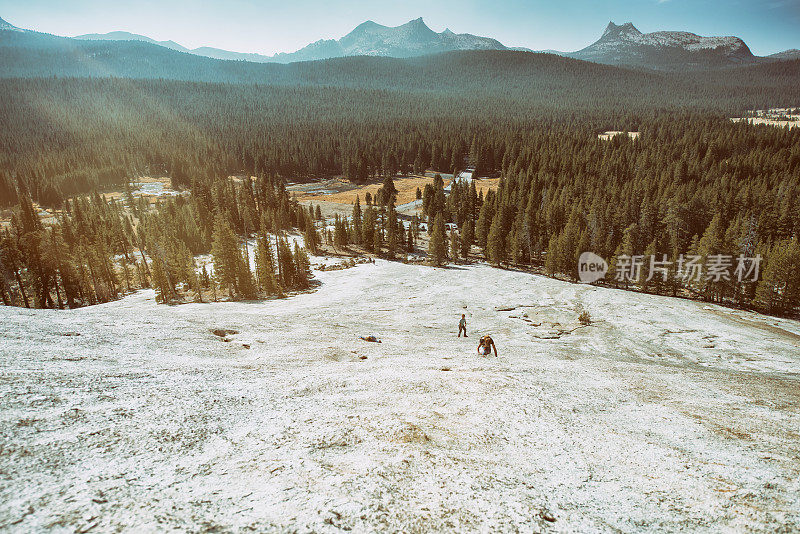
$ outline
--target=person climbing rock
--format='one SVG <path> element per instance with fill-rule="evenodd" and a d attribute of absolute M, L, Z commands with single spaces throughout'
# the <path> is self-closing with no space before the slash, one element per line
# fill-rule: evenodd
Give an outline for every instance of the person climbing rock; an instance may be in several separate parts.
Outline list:
<path fill-rule="evenodd" d="M 462 330 L 463 331 L 464 337 L 468 337 L 467 334 L 466 326 L 467 322 L 466 321 L 465 314 L 462 314 L 461 320 L 460 320 L 459 324 L 459 328 L 458 337 L 461 337 Z"/>
<path fill-rule="evenodd" d="M 495 357 L 498 356 L 496 347 L 494 343 L 492 338 L 487 334 L 480 339 L 478 349 L 478 353 L 481 355 L 486 356 L 490 355 L 493 349 Z"/>

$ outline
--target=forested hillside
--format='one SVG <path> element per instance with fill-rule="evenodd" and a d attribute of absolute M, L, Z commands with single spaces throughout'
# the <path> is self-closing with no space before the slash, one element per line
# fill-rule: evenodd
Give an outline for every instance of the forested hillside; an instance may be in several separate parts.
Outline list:
<path fill-rule="evenodd" d="M 589 64 L 590 76 L 578 79 L 578 71 L 562 70 L 582 62 L 541 55 L 541 77 L 531 76 L 532 84 L 492 76 L 492 68 L 513 71 L 486 62 L 483 78 L 465 76 L 467 88 L 455 92 L 433 83 L 427 91 L 372 90 L 325 87 L 210 84 L 156 80 L 90 79 L 16 79 L 0 81 L 0 141 L 5 148 L 0 157 L 0 207 L 14 203 L 15 181 L 25 182 L 34 200 L 53 206 L 71 194 L 122 183 L 136 173 L 167 173 L 178 186 L 189 184 L 191 176 L 275 172 L 285 177 L 298 178 L 342 174 L 357 180 L 391 171 L 431 168 L 448 171 L 461 167 L 474 145 L 487 153 L 480 172 L 499 172 L 498 154 L 504 153 L 509 139 L 537 132 L 552 140 L 567 136 L 593 143 L 596 132 L 612 129 L 641 130 L 661 116 L 675 135 L 683 135 L 675 117 L 701 117 L 704 129 L 712 117 L 714 124 L 724 124 L 726 114 L 800 101 L 798 62 L 765 65 L 739 71 L 727 90 L 720 90 L 730 72 L 676 79 Z M 456 73 L 467 69 L 456 62 L 439 72 L 441 79 L 460 80 Z M 507 52 L 510 58 L 527 63 L 533 54 Z M 402 61 L 383 58 L 352 58 L 366 62 Z M 418 75 L 420 85 L 428 74 L 424 68 Z M 454 54 L 455 61 L 465 59 L 464 54 Z M 419 59 L 424 65 L 434 59 Z"/>
<path fill-rule="evenodd" d="M 527 265 L 546 262 L 550 272 L 573 276 L 579 250 L 592 250 L 603 255 L 657 253 L 673 257 L 685 253 L 761 254 L 782 259 L 764 263 L 773 284 L 756 295 L 756 285 L 660 284 L 642 289 L 670 293 L 687 290 L 713 300 L 787 311 L 797 305 L 798 288 L 788 283 L 796 269 L 800 182 L 800 131 L 729 122 L 728 118 L 745 111 L 800 103 L 800 61 L 780 62 L 751 67 L 686 74 L 655 74 L 592 64 L 550 55 L 515 52 L 458 52 L 405 60 L 363 57 L 287 65 L 258 65 L 210 60 L 163 50 L 167 63 L 153 63 L 147 43 L 126 43 L 142 47 L 142 63 L 130 62 L 124 69 L 141 68 L 141 72 L 106 70 L 122 57 L 93 48 L 87 63 L 86 48 L 69 55 L 43 47 L 40 65 L 28 56 L 16 66 L 41 70 L 24 75 L 62 74 L 156 76 L 173 67 L 172 77 L 263 82 L 268 73 L 272 85 L 108 78 L 14 78 L 0 81 L 0 207 L 16 206 L 20 189 L 44 206 L 61 207 L 73 195 L 123 186 L 135 175 L 169 175 L 174 186 L 198 192 L 198 184 L 213 184 L 232 174 L 281 181 L 342 175 L 354 181 L 429 169 L 449 173 L 473 165 L 478 175 L 501 176 L 500 191 L 485 198 L 456 193 L 426 215 L 456 222 L 470 239 L 493 263 Z M 599 141 L 597 134 L 607 130 L 640 131 L 638 140 Z M 187 247 L 191 227 L 204 224 L 196 213 L 176 233 Z M 374 225 L 383 241 L 395 223 L 382 216 Z M 363 238 L 363 229 L 351 229 L 350 242 Z M 7 58 L 23 49 L 3 46 Z M 204 246 L 209 249 L 212 232 L 206 226 Z M 3 73 L 14 72 L 14 63 L 4 63 Z M 91 67 L 86 72 L 72 69 L 79 64 Z M 94 46 L 115 46 L 119 43 L 88 43 Z M 303 217 L 293 223 L 307 228 Z"/>

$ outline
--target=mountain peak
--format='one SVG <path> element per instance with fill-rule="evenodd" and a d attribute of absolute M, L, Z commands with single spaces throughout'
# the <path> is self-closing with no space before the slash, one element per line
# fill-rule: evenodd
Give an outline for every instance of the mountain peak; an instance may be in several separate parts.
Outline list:
<path fill-rule="evenodd" d="M 641 36 L 642 34 L 630 21 L 621 25 L 617 25 L 612 21 L 610 21 L 601 38 L 622 38 L 634 36 Z"/>
<path fill-rule="evenodd" d="M 601 63 L 642 66 L 657 69 L 673 70 L 690 68 L 694 69 L 737 64 L 752 63 L 756 60 L 745 43 L 737 37 L 705 37 L 684 31 L 661 31 L 643 34 L 630 22 L 618 25 L 611 21 L 600 38 L 594 43 L 579 51 L 569 54 L 570 57 Z"/>
<path fill-rule="evenodd" d="M 398 26 L 386 26 L 370 21 L 362 23 L 339 40 L 325 41 L 324 46 L 313 44 L 292 53 L 277 56 L 281 62 L 301 61 L 346 56 L 366 56 L 413 57 L 456 50 L 503 50 L 507 49 L 502 43 L 490 38 L 466 34 L 456 34 L 448 29 L 440 33 L 433 31 L 424 21 L 421 16 Z"/>
<path fill-rule="evenodd" d="M 0 30 L 2 30 L 25 31 L 13 25 L 4 20 L 5 19 L 0 18 Z"/>
<path fill-rule="evenodd" d="M 421 34 L 436 34 L 425 23 L 422 17 L 419 17 L 408 22 L 398 27 L 400 29 L 408 31 L 415 32 Z"/>
<path fill-rule="evenodd" d="M 355 27 L 353 31 L 360 30 L 365 30 L 375 28 L 381 28 L 385 27 L 371 20 L 366 20 L 366 21 L 362 23 Z"/>

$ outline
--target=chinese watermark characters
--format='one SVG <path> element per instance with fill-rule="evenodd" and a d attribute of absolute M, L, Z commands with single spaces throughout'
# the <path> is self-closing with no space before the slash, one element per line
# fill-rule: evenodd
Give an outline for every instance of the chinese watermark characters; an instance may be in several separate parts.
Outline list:
<path fill-rule="evenodd" d="M 630 282 L 649 281 L 660 278 L 664 283 L 670 278 L 681 280 L 686 283 L 694 283 L 705 281 L 717 283 L 734 279 L 741 283 L 750 281 L 754 282 L 758 281 L 762 256 L 749 257 L 742 255 L 736 256 L 721 254 L 708 255 L 703 263 L 703 257 L 699 255 L 687 255 L 681 254 L 675 261 L 668 260 L 667 256 L 623 255 L 617 257 L 615 279 L 621 282 Z"/>
<path fill-rule="evenodd" d="M 721 254 L 713 254 L 704 257 L 700 255 L 682 254 L 672 261 L 665 254 L 659 255 L 621 255 L 616 257 L 614 277 L 615 281 L 637 283 L 643 281 L 660 280 L 665 282 L 671 279 L 689 283 L 698 283 L 704 281 L 719 283 L 734 280 L 741 282 L 758 282 L 762 258 L 759 254 L 753 257 L 742 255 L 737 256 Z M 579 257 L 578 272 L 580 281 L 584 283 L 592 283 L 605 277 L 609 269 L 608 265 L 602 257 L 590 252 L 585 252 Z"/>

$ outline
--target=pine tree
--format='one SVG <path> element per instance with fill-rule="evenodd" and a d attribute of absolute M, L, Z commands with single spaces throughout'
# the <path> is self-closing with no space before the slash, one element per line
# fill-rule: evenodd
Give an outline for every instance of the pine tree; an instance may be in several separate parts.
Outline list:
<path fill-rule="evenodd" d="M 297 273 L 297 285 L 298 289 L 308 289 L 313 275 L 312 274 L 309 258 L 305 250 L 299 247 L 296 241 L 294 248 L 295 272 Z"/>
<path fill-rule="evenodd" d="M 249 300 L 257 297 L 257 288 L 250 268 L 249 255 L 247 251 L 247 243 L 245 243 L 239 256 L 239 259 L 237 271 L 237 283 L 238 290 L 242 298 Z"/>
<path fill-rule="evenodd" d="M 200 277 L 201 287 L 208 289 L 210 288 L 210 279 L 207 268 L 206 263 L 203 263 L 201 269 Z"/>
<path fill-rule="evenodd" d="M 280 287 L 288 289 L 297 289 L 297 281 L 296 265 L 293 257 L 291 248 L 286 240 L 282 238 L 277 238 L 278 255 L 277 253 L 279 269 Z"/>
<path fill-rule="evenodd" d="M 581 252 L 580 247 L 584 246 L 588 246 L 586 238 L 581 243 L 581 234 L 577 212 L 573 212 L 567 224 L 559 237 L 558 245 L 559 249 L 559 272 L 570 276 L 573 280 L 577 280 L 578 274 L 577 270 L 578 268 L 577 260 Z"/>
<path fill-rule="evenodd" d="M 398 191 L 395 186 L 393 180 L 390 176 L 386 176 L 383 181 L 382 186 L 377 193 L 378 204 L 385 206 L 395 203 L 397 197 Z"/>
<path fill-rule="evenodd" d="M 398 221 L 393 200 L 390 200 L 388 206 L 386 222 L 387 246 L 387 257 L 391 259 L 394 258 L 398 247 Z"/>
<path fill-rule="evenodd" d="M 453 262 L 458 262 L 459 256 L 458 258 L 459 252 L 459 241 L 457 233 L 453 229 L 450 232 L 450 240 L 449 251 L 450 257 Z"/>
<path fill-rule="evenodd" d="M 515 264 L 526 264 L 530 263 L 530 236 L 527 221 L 524 212 L 520 210 L 514 224 L 515 229 L 511 237 L 512 247 L 512 257 Z"/>
<path fill-rule="evenodd" d="M 507 260 L 507 247 L 506 238 L 502 226 L 502 213 L 498 212 L 495 216 L 490 228 L 489 233 L 487 237 L 486 254 L 488 260 L 497 265 L 501 265 Z"/>
<path fill-rule="evenodd" d="M 655 238 L 653 239 L 644 250 L 644 256 L 641 271 L 641 276 L 638 284 L 642 291 L 659 293 L 660 283 L 662 280 L 662 275 L 656 272 L 651 272 L 650 267 L 650 258 L 656 258 L 656 260 L 660 260 L 657 254 L 658 251 Z"/>
<path fill-rule="evenodd" d="M 306 247 L 310 250 L 312 254 L 317 254 L 319 245 L 319 236 L 313 221 L 310 217 L 305 219 L 305 227 L 304 238 Z"/>
<path fill-rule="evenodd" d="M 433 226 L 433 230 L 429 241 L 428 256 L 431 262 L 436 266 L 440 266 L 446 264 L 448 253 L 448 247 L 443 216 L 440 212 L 436 217 Z"/>
<path fill-rule="evenodd" d="M 376 211 L 372 206 L 368 206 L 365 212 L 362 224 L 362 235 L 361 242 L 368 251 L 375 251 L 374 245 L 375 241 L 376 223 Z"/>
<path fill-rule="evenodd" d="M 756 302 L 764 310 L 770 313 L 787 313 L 800 305 L 800 248 L 795 240 L 785 240 L 774 243 L 764 258 L 764 266 L 761 279 L 756 288 Z"/>
<path fill-rule="evenodd" d="M 628 258 L 629 266 L 636 260 L 632 259 L 639 254 L 636 248 L 636 243 L 638 236 L 638 225 L 635 223 L 629 226 L 624 230 L 622 240 L 615 254 L 617 257 L 614 262 L 614 267 L 613 276 L 617 276 L 617 258 L 624 256 Z M 635 269 L 627 271 L 630 276 L 623 276 L 623 284 L 626 289 L 631 282 L 637 281 L 631 279 L 635 273 Z"/>
<path fill-rule="evenodd" d="M 221 289 L 227 290 L 231 299 L 235 299 L 235 291 L 237 291 L 237 278 L 241 270 L 241 258 L 237 243 L 237 239 L 226 218 L 219 214 L 216 219 L 211 253 L 213 258 L 215 269 L 215 274 L 219 282 Z"/>
<path fill-rule="evenodd" d="M 578 280 L 579 276 L 578 267 L 579 269 L 578 261 L 581 254 L 590 250 L 590 246 L 591 240 L 587 231 L 580 231 L 578 237 L 576 248 L 573 251 L 572 255 L 571 274 L 574 281 Z"/>
<path fill-rule="evenodd" d="M 190 265 L 190 280 L 189 284 L 194 294 L 194 301 L 199 303 L 203 303 L 202 290 L 202 285 L 201 278 L 202 277 L 198 276 L 196 264 L 193 258 Z"/>
<path fill-rule="evenodd" d="M 275 267 L 273 254 L 271 245 L 269 241 L 269 236 L 262 233 L 257 240 L 256 247 L 256 261 L 257 277 L 259 286 L 268 296 L 278 294 L 279 290 L 275 274 Z"/>
<path fill-rule="evenodd" d="M 22 254 L 15 241 L 8 232 L 0 241 L 0 267 L 8 273 L 12 278 L 16 280 L 25 307 L 30 309 L 30 302 L 27 295 L 26 289 L 26 285 L 23 279 L 22 262 Z"/>
<path fill-rule="evenodd" d="M 156 293 L 156 301 L 162 303 L 169 303 L 172 297 L 172 290 L 168 282 L 163 262 L 158 260 L 153 260 L 152 271 L 153 283 Z"/>
<path fill-rule="evenodd" d="M 554 235 L 550 237 L 547 250 L 545 262 L 545 268 L 547 273 L 552 276 L 558 273 L 561 265 L 560 250 L 559 243 L 560 239 L 560 235 Z"/>
<path fill-rule="evenodd" d="M 76 299 L 78 298 L 80 291 L 78 276 L 74 266 L 75 259 L 68 246 L 64 238 L 63 226 L 56 226 L 51 231 L 51 241 L 49 251 L 52 256 L 54 265 L 58 272 L 64 291 L 67 306 L 71 309 L 76 307 Z M 127 263 L 125 267 L 127 270 Z"/>
<path fill-rule="evenodd" d="M 468 259 L 474 239 L 474 221 L 468 219 L 463 226 L 463 231 L 461 235 L 461 257 L 466 260 Z"/>
<path fill-rule="evenodd" d="M 475 233 L 475 237 L 478 245 L 486 255 L 486 249 L 489 231 L 493 222 L 494 212 L 491 201 L 487 199 L 482 204 L 476 224 Z"/>
<path fill-rule="evenodd" d="M 376 255 L 380 255 L 382 251 L 383 240 L 380 228 L 376 228 L 373 233 L 373 239 L 372 250 Z"/>
<path fill-rule="evenodd" d="M 53 275 L 44 260 L 43 243 L 45 239 L 45 232 L 31 199 L 26 189 L 22 188 L 19 193 L 19 208 L 12 218 L 12 226 L 15 230 L 17 236 L 18 248 L 21 253 L 22 262 L 27 266 L 27 272 L 31 282 L 36 307 L 45 308 L 54 306 L 50 294 Z"/>
<path fill-rule="evenodd" d="M 132 292 L 131 285 L 131 280 L 130 265 L 128 260 L 124 255 L 120 260 L 120 264 L 122 268 L 126 287 L 128 292 Z"/>
<path fill-rule="evenodd" d="M 356 245 L 362 243 L 362 213 L 360 205 L 360 201 L 358 196 L 357 196 L 354 204 L 352 213 L 353 241 Z"/>
<path fill-rule="evenodd" d="M 214 302 L 218 302 L 218 295 L 217 290 L 220 286 L 219 278 L 218 277 L 216 271 L 211 273 L 210 282 L 210 286 L 212 293 L 212 298 Z"/>
<path fill-rule="evenodd" d="M 428 222 L 432 221 L 435 217 L 435 209 L 434 204 L 435 190 L 432 184 L 425 184 L 424 191 L 422 197 L 422 212 L 424 217 L 426 217 Z"/>
<path fill-rule="evenodd" d="M 345 220 L 341 219 L 338 214 L 335 216 L 334 229 L 334 246 L 340 249 L 346 248 L 348 244 L 347 225 Z"/>
<path fill-rule="evenodd" d="M 704 299 L 721 302 L 733 292 L 731 279 L 722 278 L 715 280 L 708 272 L 708 268 L 714 258 L 720 256 L 729 257 L 733 256 L 730 245 L 725 241 L 725 229 L 720 215 L 716 214 L 709 224 L 697 245 L 697 254 L 702 257 L 701 262 L 705 267 L 706 272 L 698 281 L 694 281 L 694 285 Z"/>

